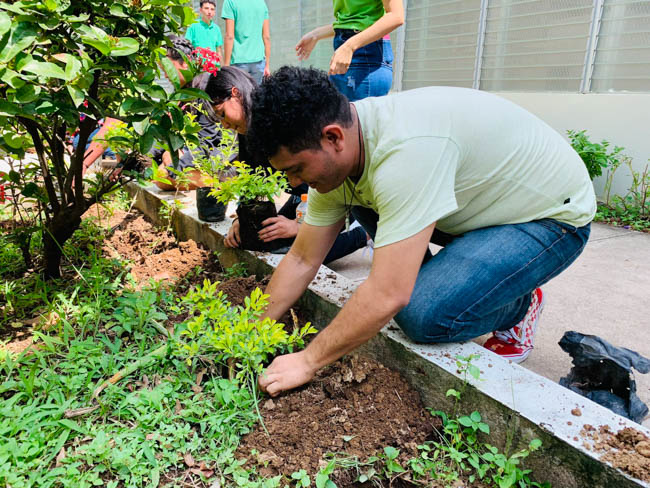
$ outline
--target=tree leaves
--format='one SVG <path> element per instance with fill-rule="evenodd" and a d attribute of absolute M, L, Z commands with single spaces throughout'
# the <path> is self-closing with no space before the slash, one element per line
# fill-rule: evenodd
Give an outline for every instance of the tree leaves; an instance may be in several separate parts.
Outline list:
<path fill-rule="evenodd" d="M 11 31 L 10 37 L 7 43 L 0 52 L 0 63 L 6 63 L 13 59 L 16 55 L 31 46 L 37 38 L 38 31 L 32 24 L 25 22 L 18 22 Z"/>
<path fill-rule="evenodd" d="M 138 51 L 140 46 L 137 40 L 127 37 L 120 37 L 114 47 L 110 48 L 110 56 L 127 56 L 133 54 Z"/>
<path fill-rule="evenodd" d="M 23 71 L 35 74 L 39 76 L 50 78 L 56 78 L 64 80 L 67 80 L 68 78 L 64 70 L 57 65 L 53 63 L 45 62 L 41 62 L 34 60 L 32 60 L 25 65 L 22 69 Z"/>

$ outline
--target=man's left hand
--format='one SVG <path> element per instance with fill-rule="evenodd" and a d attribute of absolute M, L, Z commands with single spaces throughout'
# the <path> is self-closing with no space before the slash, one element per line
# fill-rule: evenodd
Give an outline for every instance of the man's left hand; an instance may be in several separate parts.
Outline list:
<path fill-rule="evenodd" d="M 299 352 L 276 357 L 269 366 L 258 378 L 258 383 L 261 389 L 273 397 L 277 396 L 281 392 L 295 388 L 304 384 L 311 380 L 318 369 L 310 365 L 305 351 Z"/>

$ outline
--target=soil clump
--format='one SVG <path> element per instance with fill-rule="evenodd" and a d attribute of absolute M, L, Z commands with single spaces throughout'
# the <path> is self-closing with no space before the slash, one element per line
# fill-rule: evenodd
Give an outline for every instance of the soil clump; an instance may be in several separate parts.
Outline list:
<path fill-rule="evenodd" d="M 594 444 L 584 443 L 584 447 L 602 455 L 601 460 L 609 463 L 613 466 L 642 481 L 650 482 L 650 437 L 635 429 L 627 427 L 615 433 L 607 426 L 603 426 L 597 429 L 590 425 L 585 424 L 581 432 L 582 436 L 592 441 Z"/>

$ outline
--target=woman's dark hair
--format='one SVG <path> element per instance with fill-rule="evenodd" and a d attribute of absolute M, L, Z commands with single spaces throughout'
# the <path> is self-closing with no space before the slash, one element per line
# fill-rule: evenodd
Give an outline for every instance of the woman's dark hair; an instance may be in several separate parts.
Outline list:
<path fill-rule="evenodd" d="M 232 97 L 232 88 L 234 87 L 238 89 L 245 116 L 248 124 L 250 122 L 252 102 L 252 95 L 257 86 L 255 80 L 246 72 L 238 68 L 230 66 L 224 66 L 216 74 L 210 75 L 206 85 L 203 89 L 209 96 L 213 105 L 220 104 Z"/>
<path fill-rule="evenodd" d="M 183 54 L 190 60 L 195 60 L 195 55 L 193 54 L 194 48 L 191 42 L 186 38 L 175 35 L 169 35 L 168 37 L 171 42 L 171 46 L 167 46 L 166 56 L 170 59 L 175 61 L 184 62 Z"/>
<path fill-rule="evenodd" d="M 322 128 L 329 124 L 338 123 L 348 128 L 352 122 L 352 117 L 348 99 L 335 88 L 324 71 L 311 68 L 284 66 L 263 81 L 259 88 L 254 91 L 251 117 L 248 132 L 251 149 L 257 158 L 267 160 L 278 152 L 280 146 L 285 146 L 292 154 L 307 149 L 321 149 Z"/>

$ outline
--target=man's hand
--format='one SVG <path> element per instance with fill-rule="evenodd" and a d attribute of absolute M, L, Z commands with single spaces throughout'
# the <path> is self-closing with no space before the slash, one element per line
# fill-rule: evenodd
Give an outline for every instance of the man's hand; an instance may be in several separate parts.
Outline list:
<path fill-rule="evenodd" d="M 232 222 L 232 223 L 227 235 L 224 239 L 224 244 L 226 247 L 233 248 L 239 247 L 241 242 L 240 237 L 239 230 L 240 226 L 238 218 Z"/>
<path fill-rule="evenodd" d="M 312 379 L 318 369 L 311 365 L 307 359 L 306 351 L 299 352 L 276 357 L 265 371 L 258 377 L 258 383 L 261 389 L 273 397 L 277 396 L 280 392 L 292 389 L 302 385 L 306 383 Z"/>
<path fill-rule="evenodd" d="M 280 238 L 291 238 L 297 236 L 299 225 L 295 220 L 291 220 L 283 216 L 278 216 L 276 217 L 272 217 L 267 219 L 262 222 L 263 228 L 258 233 L 260 239 L 264 242 L 268 242 Z"/>
<path fill-rule="evenodd" d="M 264 68 L 263 75 L 264 78 L 266 78 L 270 76 L 271 74 L 270 67 L 267 63 Z"/>

